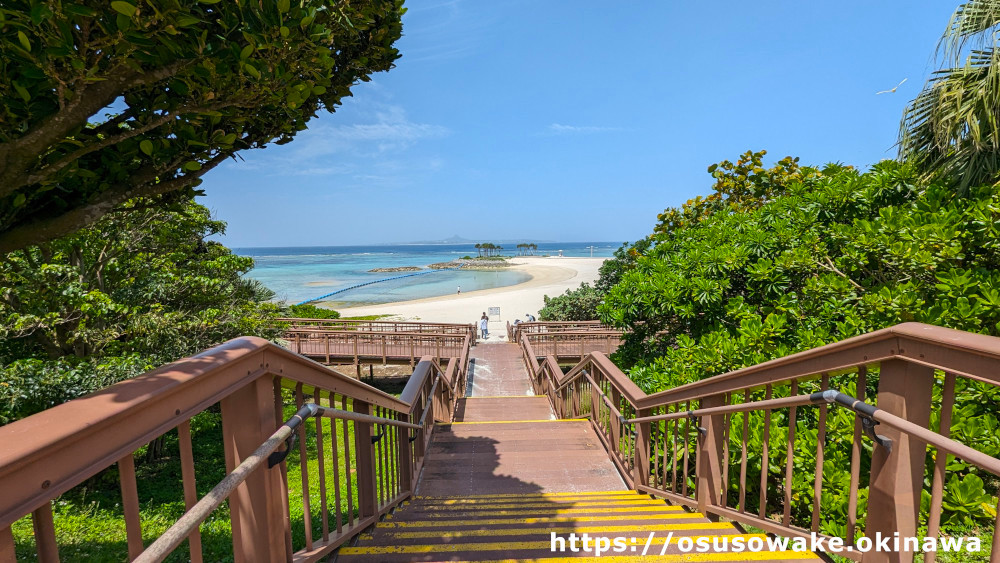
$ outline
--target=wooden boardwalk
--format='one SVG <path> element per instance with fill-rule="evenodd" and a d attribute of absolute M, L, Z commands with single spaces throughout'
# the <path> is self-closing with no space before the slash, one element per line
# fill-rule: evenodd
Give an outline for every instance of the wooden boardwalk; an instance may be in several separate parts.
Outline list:
<path fill-rule="evenodd" d="M 596 555 L 591 551 L 552 550 L 552 533 L 563 539 L 586 533 L 592 538 L 625 538 L 626 552 L 601 554 L 600 561 L 704 561 L 817 560 L 811 553 L 782 553 L 700 554 L 689 560 L 676 543 L 683 536 L 763 538 L 760 534 L 745 534 L 729 523 L 710 522 L 705 516 L 628 489 L 588 420 L 558 420 L 545 397 L 531 395 L 531 385 L 517 345 L 510 343 L 485 343 L 474 348 L 469 371 L 468 397 L 457 402 L 454 423 L 437 424 L 413 498 L 361 537 L 356 545 L 340 548 L 337 561 L 393 562 L 398 561 L 478 561 L 586 558 Z M 646 557 L 640 553 L 652 533 L 653 541 Z"/>

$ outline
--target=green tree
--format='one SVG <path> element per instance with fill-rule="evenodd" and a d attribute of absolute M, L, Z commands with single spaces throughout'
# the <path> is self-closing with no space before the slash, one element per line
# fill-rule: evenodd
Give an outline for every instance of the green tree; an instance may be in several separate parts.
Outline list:
<path fill-rule="evenodd" d="M 7 254 L 0 264 L 0 400 L 0 423 L 30 414 L 238 336 L 255 335 L 274 339 L 281 329 L 274 322 L 278 308 L 267 301 L 274 295 L 255 281 L 242 276 L 254 266 L 251 258 L 237 256 L 209 237 L 223 232 L 225 224 L 211 218 L 207 209 L 190 201 L 165 209 L 130 201 L 122 212 L 112 214 L 73 235 Z"/>
<path fill-rule="evenodd" d="M 0 253 L 72 233 L 135 197 L 155 198 L 152 205 L 190 197 L 206 172 L 241 150 L 289 142 L 321 110 L 333 111 L 358 81 L 367 81 L 373 72 L 389 70 L 400 53 L 392 46 L 401 34 L 402 0 L 345 0 L 332 4 L 321 0 L 250 2 L 207 0 L 178 0 L 155 2 L 79 0 L 72 2 L 12 0 L 0 4 Z"/>
<path fill-rule="evenodd" d="M 973 0 L 960 5 L 952 17 L 939 43 L 937 62 L 939 67 L 916 98 L 907 106 L 900 126 L 899 145 L 900 157 L 914 163 L 925 177 L 939 177 L 965 194 L 971 186 L 995 183 L 1000 177 L 1000 53 L 997 43 L 1000 30 L 1000 0 Z"/>
<path fill-rule="evenodd" d="M 544 306 L 539 312 L 539 319 L 543 321 L 580 321 L 593 320 L 597 318 L 597 309 L 603 298 L 603 294 L 587 283 L 582 283 L 579 288 L 568 290 L 562 295 L 554 297 L 544 296 Z"/>
<path fill-rule="evenodd" d="M 953 186 L 941 183 L 923 184 L 914 165 L 886 160 L 865 172 L 839 165 L 780 177 L 761 173 L 750 165 L 727 170 L 725 182 L 749 194 L 771 190 L 771 195 L 761 199 L 751 195 L 747 205 L 704 205 L 704 198 L 668 215 L 678 219 L 652 236 L 649 247 L 624 269 L 598 309 L 600 321 L 629 331 L 614 358 L 647 393 L 663 390 L 904 322 L 913 321 L 1000 336 L 1000 186 L 972 187 L 966 197 L 955 198 Z M 956 390 L 956 416 L 951 434 L 992 456 L 1000 455 L 1000 388 L 965 379 Z M 983 481 L 971 465 L 950 463 L 944 517 L 945 526 L 992 526 L 999 483 L 989 476 Z M 852 413 L 835 409 L 831 413 L 824 481 L 848 489 Z M 817 422 L 812 416 L 797 418 L 795 466 L 813 467 Z M 844 534 L 833 524 L 846 521 L 848 495 L 823 495 L 822 511 L 832 515 L 825 533 Z M 796 517 L 808 521 L 812 484 L 809 473 L 792 483 Z M 760 459 L 764 419 L 752 414 L 749 425 L 751 474 L 769 461 Z M 790 422 L 784 413 L 771 418 L 771 444 L 783 443 Z M 850 377 L 834 376 L 833 387 L 850 394 L 857 392 Z M 777 483 L 770 484 L 768 513 L 781 510 Z M 779 468 L 784 462 L 785 450 L 771 449 L 769 465 Z M 732 423 L 732 447 L 738 448 L 742 419 Z M 818 391 L 817 381 L 804 382 L 799 393 Z M 878 373 L 870 373 L 868 396 L 874 396 Z M 747 499 L 760 494 L 751 484 Z M 741 471 L 735 457 L 730 472 Z M 763 391 L 758 389 L 752 399 L 762 399 Z"/>

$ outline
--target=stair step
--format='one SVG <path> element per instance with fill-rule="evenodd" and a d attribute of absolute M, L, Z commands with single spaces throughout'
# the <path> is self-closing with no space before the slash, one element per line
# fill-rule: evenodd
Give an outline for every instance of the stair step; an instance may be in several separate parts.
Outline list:
<path fill-rule="evenodd" d="M 537 501 L 531 500 L 519 503 L 511 502 L 467 503 L 439 504 L 413 504 L 403 505 L 413 510 L 441 511 L 460 510 L 466 511 L 480 510 L 547 508 L 591 508 L 597 510 L 604 508 L 642 506 L 671 506 L 661 501 L 641 498 L 611 499 L 604 499 L 597 498 L 593 500 L 547 501 L 541 500 Z"/>
<path fill-rule="evenodd" d="M 486 526 L 516 524 L 583 523 L 592 522 L 617 522 L 621 521 L 702 519 L 705 517 L 699 513 L 678 512 L 666 514 L 637 514 L 580 516 L 576 517 L 570 516 L 514 518 L 489 518 L 458 522 L 440 519 L 407 521 L 397 520 L 387 520 L 379 523 L 377 527 L 384 527 L 391 528 L 395 527 L 402 528 L 434 527 L 445 526 L 453 527 L 458 526 Z"/>
<path fill-rule="evenodd" d="M 688 514 L 678 507 L 664 506 L 644 506 L 640 507 L 629 507 L 598 510 L 582 508 L 540 509 L 530 510 L 496 510 L 469 512 L 431 512 L 407 511 L 400 516 L 395 514 L 386 520 L 404 521 L 411 519 L 418 520 L 424 518 L 432 518 L 436 521 L 447 522 L 453 520 L 465 520 L 471 518 L 537 518 L 547 516 L 605 516 L 634 514 L 644 517 L 651 514 Z"/>
<path fill-rule="evenodd" d="M 790 551 L 695 553 L 681 552 L 674 537 L 664 549 L 665 538 L 653 538 L 646 555 L 641 554 L 646 547 L 647 538 L 627 538 L 623 553 L 608 552 L 599 557 L 564 557 L 573 554 L 568 549 L 564 552 L 552 552 L 552 541 L 485 542 L 460 544 L 421 544 L 341 548 L 339 556 L 350 562 L 352 555 L 361 558 L 376 558 L 381 562 L 435 560 L 451 560 L 455 557 L 461 557 L 476 561 L 563 561 L 598 560 L 606 562 L 627 561 L 682 561 L 686 562 L 759 561 L 816 561 L 814 554 Z M 738 534 L 729 537 L 754 538 L 765 538 L 763 534 Z M 700 536 L 710 540 L 712 536 Z M 504 558 L 493 559 L 498 555 Z"/>
<path fill-rule="evenodd" d="M 609 491 L 556 492 L 538 493 L 485 494 L 452 496 L 416 495 L 414 501 L 474 501 L 478 499 L 482 499 L 487 501 L 507 498 L 526 499 L 542 498 L 547 499 L 565 499 L 575 497 L 592 497 L 596 496 L 619 497 L 632 497 L 651 498 L 634 491 L 628 490 L 613 490 Z"/>
<path fill-rule="evenodd" d="M 429 531 L 425 530 L 417 531 L 379 528 L 358 537 L 360 541 L 390 540 L 395 541 L 437 538 L 445 542 L 467 541 L 478 541 L 482 537 L 537 536 L 549 537 L 551 533 L 564 534 L 572 533 L 598 535 L 618 534 L 622 535 L 639 532 L 646 536 L 650 533 L 666 533 L 673 532 L 675 536 L 688 535 L 699 535 L 709 531 L 717 535 L 726 535 L 738 533 L 734 527 L 726 523 L 696 522 L 686 523 L 625 525 L 531 527 L 511 528 L 493 528 L 482 530 L 473 529 L 448 531 L 437 530 Z"/>

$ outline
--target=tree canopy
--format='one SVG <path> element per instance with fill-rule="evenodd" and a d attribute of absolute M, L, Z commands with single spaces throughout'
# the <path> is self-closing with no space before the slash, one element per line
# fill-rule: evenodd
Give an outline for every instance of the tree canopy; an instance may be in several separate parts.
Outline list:
<path fill-rule="evenodd" d="M 172 0 L 153 2 L 136 0 L 53 2 L 10 0 L 0 5 L 0 253 L 70 234 L 133 198 L 143 197 L 154 205 L 191 196 L 202 175 L 239 151 L 289 142 L 322 109 L 332 112 L 358 81 L 367 81 L 373 72 L 390 70 L 400 53 L 392 46 L 401 34 L 402 0 L 319 0 L 252 2 L 237 0 Z"/>
<path fill-rule="evenodd" d="M 939 67 L 917 97 L 907 106 L 901 123 L 899 143 L 901 157 L 914 163 L 925 177 L 935 177 L 957 188 L 963 194 L 971 187 L 1000 181 L 1000 87 L 1000 50 L 997 45 L 1000 29 L 1000 0 L 973 0 L 961 4 L 954 13 L 940 41 L 937 56 Z"/>
<path fill-rule="evenodd" d="M 145 207 L 139 200 L 72 235 L 10 253 L 0 263 L 0 390 L 0 425 L 241 335 L 276 337 L 282 328 L 274 321 L 279 308 L 267 301 L 274 295 L 256 281 L 242 277 L 254 265 L 251 258 L 238 256 L 208 237 L 222 233 L 225 225 L 211 218 L 207 209 L 188 200 L 166 209 Z"/>

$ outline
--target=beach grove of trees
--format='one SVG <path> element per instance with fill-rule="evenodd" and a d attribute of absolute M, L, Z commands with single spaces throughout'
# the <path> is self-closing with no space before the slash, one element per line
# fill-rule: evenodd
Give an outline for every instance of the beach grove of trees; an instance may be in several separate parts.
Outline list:
<path fill-rule="evenodd" d="M 150 198 L 146 205 L 159 205 L 191 197 L 204 174 L 239 151 L 289 142 L 321 110 L 333 111 L 358 81 L 367 81 L 371 73 L 389 70 L 400 53 L 392 46 L 401 34 L 402 0 L 351 0 L 337 3 L 335 10 L 322 0 L 251 2 L 231 2 L 184 0 L 162 3 L 91 0 L 52 3 L 23 0 L 9 0 L 0 5 L 0 253 L 72 233 L 137 197 Z"/>

